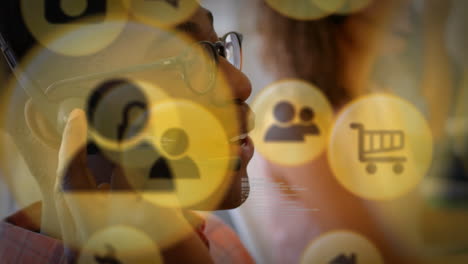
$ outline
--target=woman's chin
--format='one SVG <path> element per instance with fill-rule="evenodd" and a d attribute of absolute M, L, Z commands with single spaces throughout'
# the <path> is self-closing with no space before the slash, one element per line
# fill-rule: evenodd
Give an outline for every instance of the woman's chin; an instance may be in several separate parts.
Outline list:
<path fill-rule="evenodd" d="M 250 192 L 250 187 L 246 167 L 244 164 L 239 171 L 233 175 L 233 181 L 230 186 L 224 198 L 222 203 L 220 205 L 217 210 L 226 210 L 238 208 L 240 206 L 245 202 L 248 197 Z"/>

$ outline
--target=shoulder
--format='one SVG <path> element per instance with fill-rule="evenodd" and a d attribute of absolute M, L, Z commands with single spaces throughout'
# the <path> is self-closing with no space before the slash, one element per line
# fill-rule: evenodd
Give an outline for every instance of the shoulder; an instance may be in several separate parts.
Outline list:
<path fill-rule="evenodd" d="M 30 217 L 40 212 L 41 208 L 40 203 L 35 203 L 0 222 L 0 263 L 4 264 L 15 263 L 35 263 L 39 262 L 44 263 L 66 263 L 65 247 L 61 241 L 42 234 L 38 232 L 37 223 L 32 222 Z"/>
<path fill-rule="evenodd" d="M 236 233 L 218 217 L 212 214 L 205 214 L 206 223 L 205 234 L 209 241 L 210 245 L 210 253 L 215 263 L 242 263 L 249 264 L 254 262 L 248 251 L 243 245 Z"/>

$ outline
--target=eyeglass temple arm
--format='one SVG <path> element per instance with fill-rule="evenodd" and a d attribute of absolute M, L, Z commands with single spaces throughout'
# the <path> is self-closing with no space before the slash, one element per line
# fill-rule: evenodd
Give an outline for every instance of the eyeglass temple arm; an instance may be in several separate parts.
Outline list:
<path fill-rule="evenodd" d="M 47 105 L 47 107 L 43 107 L 41 110 L 46 112 L 46 116 L 51 122 L 55 122 L 55 120 L 51 120 L 52 114 L 56 111 L 50 106 L 50 102 L 38 84 L 31 79 L 27 77 L 27 75 L 18 69 L 19 65 L 15 55 L 13 51 L 10 47 L 8 43 L 0 32 L 0 47 L 3 55 L 11 71 L 20 85 L 26 93 L 31 99 L 33 104 L 40 109 L 42 106 Z"/>
<path fill-rule="evenodd" d="M 115 77 L 116 75 L 123 74 L 138 72 L 143 71 L 149 69 L 156 69 L 168 66 L 174 64 L 176 59 L 177 58 L 173 57 L 169 58 L 163 60 L 147 64 L 139 65 L 136 66 L 123 68 L 108 72 L 92 74 L 84 75 L 55 82 L 48 87 L 47 90 L 52 89 L 57 86 L 65 85 L 68 83 L 74 83 L 79 82 L 96 79 L 98 78 Z"/>

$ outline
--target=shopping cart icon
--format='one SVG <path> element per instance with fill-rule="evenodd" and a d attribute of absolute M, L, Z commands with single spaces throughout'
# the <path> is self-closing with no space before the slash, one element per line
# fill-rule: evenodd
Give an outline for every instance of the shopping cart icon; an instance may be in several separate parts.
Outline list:
<path fill-rule="evenodd" d="M 403 150 L 405 146 L 405 136 L 402 130 L 365 130 L 364 125 L 360 123 L 351 123 L 350 125 L 351 129 L 356 129 L 358 132 L 358 154 L 360 162 L 367 163 L 366 170 L 369 174 L 373 174 L 377 172 L 377 167 L 376 163 L 393 163 L 393 172 L 400 175 L 404 170 L 403 163 L 407 161 L 406 157 L 393 155 L 392 153 L 396 151 Z"/>

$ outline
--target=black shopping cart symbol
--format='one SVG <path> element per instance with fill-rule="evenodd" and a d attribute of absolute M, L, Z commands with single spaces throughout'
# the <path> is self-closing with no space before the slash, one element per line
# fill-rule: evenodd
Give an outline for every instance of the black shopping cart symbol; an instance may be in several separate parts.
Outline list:
<path fill-rule="evenodd" d="M 404 170 L 403 163 L 407 161 L 406 157 L 398 156 L 392 156 L 392 152 L 404 149 L 405 145 L 405 136 L 402 130 L 366 130 L 363 124 L 359 123 L 351 123 L 350 128 L 358 130 L 358 154 L 360 162 L 367 163 L 366 170 L 369 174 L 373 174 L 377 172 L 377 167 L 376 163 L 393 163 L 393 172 L 400 175 Z"/>

